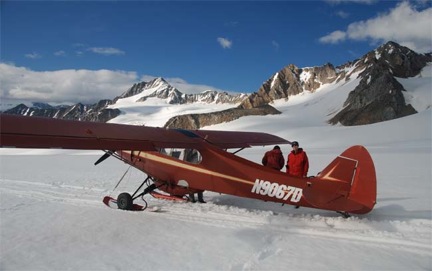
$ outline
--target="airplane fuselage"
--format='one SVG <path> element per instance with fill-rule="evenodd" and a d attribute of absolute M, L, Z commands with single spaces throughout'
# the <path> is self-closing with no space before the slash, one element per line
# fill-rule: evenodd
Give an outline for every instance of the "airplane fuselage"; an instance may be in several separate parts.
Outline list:
<path fill-rule="evenodd" d="M 150 151 L 123 151 L 119 154 L 136 167 L 154 178 L 158 183 L 159 189 L 173 195 L 179 196 L 205 190 L 242 197 L 251 198 L 293 205 L 354 213 L 363 213 L 369 211 L 360 204 L 347 200 L 355 173 L 355 169 L 343 174 L 351 176 L 347 182 L 339 178 L 325 178 L 325 176 L 318 176 L 307 178 L 302 178 L 291 176 L 286 173 L 260 165 L 206 143 L 203 143 L 195 148 L 201 155 L 200 162 L 189 162 L 181 157 L 173 157 L 164 152 Z"/>

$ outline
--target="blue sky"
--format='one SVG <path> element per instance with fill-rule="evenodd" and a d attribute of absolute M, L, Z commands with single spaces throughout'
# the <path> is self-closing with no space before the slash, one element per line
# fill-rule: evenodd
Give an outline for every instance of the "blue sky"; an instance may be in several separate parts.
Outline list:
<path fill-rule="evenodd" d="M 318 66 L 329 62 L 337 66 L 360 57 L 388 40 L 393 40 L 420 52 L 431 52 L 432 34 L 431 26 L 432 16 L 431 1 L 380 1 L 368 0 L 344 1 L 340 0 L 322 1 L 156 1 L 2 1 L 1 6 L 1 58 L 0 62 L 1 98 L 54 102 L 94 102 L 103 98 L 115 98 L 134 83 L 154 77 L 164 77 L 181 91 L 187 92 L 208 89 L 250 93 L 258 90 L 262 83 L 289 63 L 299 67 Z"/>

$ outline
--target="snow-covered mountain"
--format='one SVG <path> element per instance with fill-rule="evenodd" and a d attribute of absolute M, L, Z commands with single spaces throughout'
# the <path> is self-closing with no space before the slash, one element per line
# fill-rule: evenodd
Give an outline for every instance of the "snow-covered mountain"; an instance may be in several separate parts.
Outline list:
<path fill-rule="evenodd" d="M 411 79 L 418 82 L 417 77 L 423 77 L 430 78 L 430 76 L 421 74 L 421 70 L 432 62 L 432 54 L 418 54 L 413 51 L 394 42 L 388 42 L 355 61 L 336 67 L 328 63 L 322 66 L 299 68 L 292 63 L 273 75 L 262 85 L 258 91 L 248 96 L 238 107 L 209 114 L 185 114 L 174 116 L 166 123 L 164 127 L 175 128 L 197 129 L 212 124 L 231 121 L 244 116 L 255 115 L 280 114 L 280 110 L 271 107 L 278 99 L 287 101 L 293 97 L 309 93 L 315 95 L 322 90 L 329 89 L 346 92 L 345 100 L 333 105 L 328 111 L 326 122 L 333 124 L 341 124 L 346 126 L 368 124 L 389 120 L 413 114 L 418 112 L 406 97 L 419 86 L 410 84 Z M 427 79 L 421 82 L 422 88 L 432 89 L 432 82 Z M 399 81 L 404 81 L 403 85 Z"/>
<path fill-rule="evenodd" d="M 347 92 L 346 99 L 333 107 L 326 121 L 332 124 L 341 124 L 346 126 L 368 124 L 389 120 L 417 113 L 419 111 L 409 102 L 409 94 L 416 86 L 409 83 L 410 78 L 422 77 L 421 70 L 432 62 L 432 54 L 419 54 L 394 42 L 388 42 L 357 60 L 335 67 L 329 63 L 322 66 L 299 68 L 291 64 L 272 75 L 256 92 L 249 95 L 243 94 L 234 95 L 209 90 L 198 94 L 184 94 L 171 85 L 162 78 L 157 78 L 148 82 L 137 83 L 113 100 L 103 100 L 93 105 L 78 104 L 67 107 L 28 107 L 22 104 L 5 112 L 12 114 L 29 115 L 81 120 L 123 122 L 127 120 L 137 124 L 164 126 L 170 128 L 198 129 L 210 125 L 232 121 L 239 118 L 252 115 L 269 115 L 282 113 L 273 104 L 279 100 L 288 100 L 297 95 L 310 93 L 315 94 L 324 89 L 343 89 Z M 160 123 L 158 115 L 162 111 L 171 111 L 170 119 L 163 118 L 164 123 Z M 430 80 L 423 80 L 422 84 L 432 86 Z M 149 121 L 148 115 L 154 116 L 154 121 Z M 195 105 L 185 108 L 186 103 Z"/>
<path fill-rule="evenodd" d="M 31 116 L 37 116 L 88 121 L 106 122 L 120 115 L 126 104 L 128 108 L 133 106 L 138 112 L 140 107 L 145 114 L 147 105 L 154 102 L 168 106 L 196 103 L 204 107 L 213 104 L 223 104 L 232 107 L 238 104 L 248 97 L 244 93 L 230 94 L 226 92 L 220 92 L 209 90 L 196 94 L 184 94 L 170 84 L 162 78 L 156 78 L 148 82 L 143 82 L 137 83 L 120 95 L 112 100 L 102 100 L 95 104 L 91 105 L 85 105 L 80 103 L 69 106 L 51 106 L 45 103 L 42 108 L 40 103 L 29 106 L 24 104 L 20 104 L 15 107 L 4 112 L 8 114 L 15 114 Z"/>
<path fill-rule="evenodd" d="M 218 103 L 237 104 L 246 98 L 246 94 L 239 94 L 233 95 L 226 92 L 220 92 L 208 90 L 198 94 L 184 94 L 170 84 L 162 78 L 157 78 L 147 82 L 141 82 L 133 85 L 132 87 L 122 94 L 114 99 L 114 104 L 120 99 L 134 97 L 134 101 L 138 103 L 143 102 L 150 98 L 155 98 L 164 99 L 167 104 L 183 104 L 200 102 L 201 103 Z"/>
<path fill-rule="evenodd" d="M 121 114 L 120 110 L 107 108 L 108 105 L 112 104 L 112 100 L 101 100 L 97 103 L 92 105 L 87 105 L 80 103 L 72 105 L 64 105 L 54 106 L 44 103 L 33 103 L 31 107 L 24 104 L 20 104 L 3 112 L 7 114 L 15 114 L 27 116 L 32 116 L 65 119 L 73 120 L 90 121 L 105 122 Z"/>
<path fill-rule="evenodd" d="M 325 86 L 341 86 L 353 80 L 360 79 L 358 83 L 351 89 L 348 98 L 340 105 L 339 112 L 328 121 L 333 124 L 341 123 L 348 126 L 374 123 L 413 114 L 417 112 L 411 105 L 406 103 L 404 95 L 407 91 L 397 80 L 418 76 L 420 72 L 427 64 L 432 62 L 432 54 L 419 54 L 394 42 L 389 42 L 366 54 L 360 59 L 335 67 L 330 63 L 319 67 L 299 68 L 292 64 L 285 67 L 266 81 L 257 92 L 253 94 L 240 105 L 244 108 L 251 108 L 270 103 L 278 99 L 287 99 L 291 96 L 306 92 L 316 92 Z"/>

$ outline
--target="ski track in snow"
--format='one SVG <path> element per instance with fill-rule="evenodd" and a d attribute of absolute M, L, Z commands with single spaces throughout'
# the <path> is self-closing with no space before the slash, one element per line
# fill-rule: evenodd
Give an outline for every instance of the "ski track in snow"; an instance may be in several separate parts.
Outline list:
<path fill-rule="evenodd" d="M 162 210 L 168 219 L 181 220 L 210 225 L 215 225 L 215 221 L 218 221 L 217 226 L 236 228 L 244 228 L 248 227 L 253 229 L 262 228 L 274 233 L 305 235 L 309 237 L 323 238 L 333 240 L 336 238 L 350 242 L 367 243 L 368 246 L 381 246 L 388 245 L 397 246 L 401 249 L 420 254 L 432 256 L 428 236 L 431 231 L 431 225 L 430 221 L 417 221 L 411 222 L 389 221 L 373 221 L 356 217 L 345 219 L 341 217 L 328 217 L 317 215 L 290 215 L 268 211 L 257 211 L 234 207 L 224 206 L 220 206 L 210 203 L 205 205 L 199 204 L 198 207 L 187 204 L 175 204 L 163 204 Z M 412 227 L 416 227 L 416 231 L 412 232 Z M 151 213 L 150 215 L 159 215 L 157 214 Z M 388 229 L 383 232 L 383 228 Z"/>
<path fill-rule="evenodd" d="M 26 181 L 6 180 L 0 180 L 0 192 L 5 193 L 14 194 L 14 196 L 24 198 L 30 198 L 42 201 L 70 204 L 76 206 L 99 206 L 101 201 L 97 199 L 98 194 L 100 195 L 106 190 L 92 188 L 80 187 L 81 186 L 60 185 L 43 183 Z M 0 210 L 4 210 L 1 206 Z"/>
<path fill-rule="evenodd" d="M 234 229 L 243 229 L 247 228 L 262 231 L 268 231 L 275 235 L 280 234 L 284 235 L 288 234 L 333 240 L 337 239 L 351 243 L 360 243 L 364 246 L 374 248 L 393 246 L 401 250 L 420 255 L 432 257 L 429 238 L 432 227 L 430 220 L 416 219 L 406 221 L 392 220 L 375 221 L 370 219 L 353 216 L 347 219 L 338 216 L 330 217 L 321 215 L 299 214 L 289 214 L 291 206 L 286 206 L 286 212 L 274 211 L 270 210 L 266 211 L 223 205 L 217 202 L 217 194 L 213 193 L 216 201 L 203 204 L 181 203 L 155 199 L 148 195 L 145 196 L 150 211 L 139 212 L 144 216 L 161 216 L 165 219 L 217 227 L 222 227 Z M 0 179 L 0 194 L 10 194 L 16 197 L 32 199 L 38 201 L 66 204 L 86 208 L 108 208 L 103 205 L 102 197 L 109 192 L 103 189 L 58 184 L 51 184 L 36 182 Z M 264 248 L 253 257 L 249 263 L 245 263 L 245 268 L 257 261 L 279 252 L 270 246 L 269 246 Z M 14 211 L 27 205 L 21 202 L 6 209 L 0 207 L 1 212 Z M 111 210 L 115 212 L 126 212 L 119 210 Z"/>

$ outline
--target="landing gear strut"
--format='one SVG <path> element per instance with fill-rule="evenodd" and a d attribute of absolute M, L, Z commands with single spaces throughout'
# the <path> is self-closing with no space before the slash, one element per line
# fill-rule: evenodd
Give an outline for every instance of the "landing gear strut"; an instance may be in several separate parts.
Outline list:
<path fill-rule="evenodd" d="M 147 208 L 147 202 L 143 199 L 145 203 L 145 208 L 133 203 L 134 200 L 147 194 L 151 192 L 162 185 L 156 186 L 152 177 L 148 175 L 147 177 L 133 194 L 131 195 L 125 192 L 118 195 L 117 200 L 115 200 L 109 196 L 104 197 L 103 201 L 107 206 L 113 207 L 108 204 L 116 202 L 118 209 L 126 210 L 130 210 L 139 209 L 143 210 Z M 132 166 L 137 168 L 133 162 L 126 159 L 114 151 L 107 150 L 103 156 L 98 159 L 95 163 L 95 165 L 100 163 L 109 157 L 112 156 L 130 165 L 130 166 L 123 175 L 120 179 L 117 184 L 114 188 L 113 191 L 118 187 L 123 180 L 129 170 Z M 138 194 L 139 190 L 147 183 L 148 185 L 143 192 Z M 149 181 L 153 181 L 152 185 Z"/>

